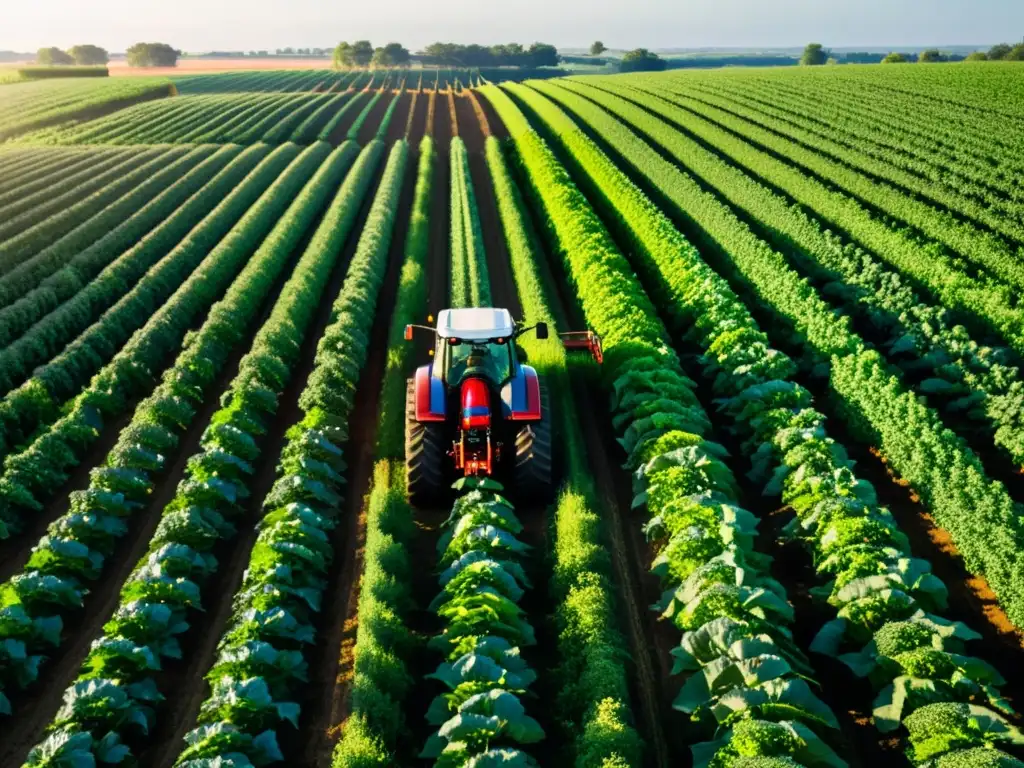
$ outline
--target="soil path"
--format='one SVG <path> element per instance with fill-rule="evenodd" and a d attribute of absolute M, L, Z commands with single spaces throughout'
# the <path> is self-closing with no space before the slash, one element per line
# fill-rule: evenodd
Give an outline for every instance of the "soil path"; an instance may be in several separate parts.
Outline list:
<path fill-rule="evenodd" d="M 360 128 L 357 138 L 358 143 L 362 146 L 366 146 L 375 138 L 382 121 L 384 115 L 389 107 L 394 96 L 390 90 L 385 90 L 371 110 L 366 120 Z"/>

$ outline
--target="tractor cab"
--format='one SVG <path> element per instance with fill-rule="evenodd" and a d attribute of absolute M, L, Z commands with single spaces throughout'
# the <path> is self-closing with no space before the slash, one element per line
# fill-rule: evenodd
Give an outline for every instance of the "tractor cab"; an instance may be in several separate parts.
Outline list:
<path fill-rule="evenodd" d="M 538 339 L 548 339 L 548 328 L 543 322 L 531 327 L 516 324 L 507 309 L 491 308 L 443 309 L 434 327 L 407 325 L 405 338 L 411 340 L 416 327 L 436 334 L 432 362 L 419 368 L 407 385 L 406 428 L 407 483 L 411 500 L 419 506 L 442 502 L 454 476 L 501 476 L 520 498 L 549 499 L 554 493 L 550 416 L 547 395 L 535 369 L 519 360 L 515 339 L 534 329 Z M 567 348 L 587 348 L 600 360 L 600 339 L 589 330 L 564 341 Z"/>
<path fill-rule="evenodd" d="M 503 309 L 471 309 L 467 310 L 444 310 L 438 317 L 434 365 L 441 365 L 441 378 L 450 386 L 459 386 L 464 379 L 472 377 L 486 379 L 492 386 L 499 387 L 519 372 L 515 344 L 515 327 L 509 312 Z"/>

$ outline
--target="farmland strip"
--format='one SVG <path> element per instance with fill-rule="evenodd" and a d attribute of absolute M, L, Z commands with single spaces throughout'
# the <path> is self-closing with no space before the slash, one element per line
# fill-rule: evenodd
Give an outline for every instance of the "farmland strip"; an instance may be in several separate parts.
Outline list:
<path fill-rule="evenodd" d="M 187 153 L 189 148 L 160 148 L 133 150 L 117 156 L 103 166 L 113 165 L 96 175 L 89 181 L 65 193 L 50 197 L 22 215 L 0 224 L 0 274 L 5 273 L 22 261 L 52 243 L 75 227 L 84 219 L 96 214 L 126 192 L 165 165 Z"/>
<path fill-rule="evenodd" d="M 1005 406 L 1014 397 L 1017 357 L 1007 349 L 986 347 L 973 342 L 965 328 L 956 328 L 944 310 L 922 303 L 900 275 L 863 250 L 852 250 L 820 223 L 752 179 L 705 151 L 686 152 L 693 174 L 756 222 L 763 238 L 778 245 L 794 261 L 824 284 L 824 290 L 839 296 L 852 315 L 867 310 L 867 329 L 883 328 L 888 331 L 890 358 L 917 352 L 902 362 L 910 375 L 921 369 L 921 357 L 934 375 L 920 384 L 923 391 L 950 404 L 952 419 L 976 422 L 964 431 L 981 430 L 986 446 L 991 439 L 1019 466 L 1024 466 L 1024 423 L 1020 411 Z M 712 195 L 701 192 L 695 183 L 650 150 L 624 126 L 609 121 L 606 114 L 589 101 L 558 86 L 537 82 L 532 87 L 602 126 L 601 132 L 621 137 L 618 143 L 634 148 L 627 158 L 636 171 L 648 177 L 684 211 L 722 244 L 734 241 L 733 231 L 743 231 L 744 225 Z M 640 110 L 616 99 L 597 98 L 626 119 L 645 120 Z M 697 216 L 697 211 L 707 211 L 706 217 Z"/>
<path fill-rule="evenodd" d="M 743 453 L 754 456 L 753 473 L 770 496 L 780 495 L 795 511 L 817 561 L 829 604 L 839 608 L 839 619 L 825 627 L 813 649 L 838 651 L 841 641 L 861 645 L 874 635 L 879 646 L 864 649 L 871 664 L 881 664 L 879 648 L 918 637 L 906 650 L 921 648 L 921 653 L 897 654 L 897 672 L 887 668 L 875 710 L 876 726 L 888 733 L 907 720 L 914 764 L 929 758 L 933 747 L 920 737 L 925 720 L 942 709 L 935 702 L 965 702 L 969 696 L 949 682 L 967 674 L 987 686 L 987 703 L 996 710 L 1006 711 L 996 689 L 1003 679 L 984 662 L 956 655 L 963 641 L 979 637 L 964 626 L 926 615 L 924 611 L 944 611 L 946 590 L 925 561 L 900 559 L 909 555 L 907 542 L 884 509 L 878 508 L 872 487 L 852 474 L 852 464 L 825 433 L 823 416 L 812 409 L 809 392 L 789 382 L 797 369 L 791 360 L 767 345 L 768 340 L 724 280 L 713 273 L 659 211 L 589 140 L 564 117 L 542 108 L 550 125 L 575 148 L 574 156 L 604 194 L 608 213 L 621 219 L 646 279 L 657 286 L 656 295 L 680 331 L 697 341 L 704 351 L 703 366 L 726 415 L 735 420 L 734 428 L 744 441 Z M 696 670 L 706 663 L 694 637 L 683 642 L 682 669 Z M 663 500 L 651 503 L 661 486 L 648 479 L 646 505 L 655 516 Z M 676 707 L 689 712 L 694 691 L 690 680 L 677 700 Z M 932 657 L 925 651 L 934 633 L 938 644 Z M 917 696 L 913 692 L 932 682 L 931 695 Z M 652 463 L 636 476 L 665 470 Z M 956 672 L 938 662 L 939 658 L 968 671 Z M 945 704 L 958 712 L 967 710 L 962 704 Z M 1000 719 L 993 711 L 978 716 Z M 921 665 L 922 652 L 930 661 Z"/>
<path fill-rule="evenodd" d="M 290 651 L 296 640 L 313 640 L 316 632 L 310 620 L 318 608 L 326 567 L 333 554 L 327 532 L 332 528 L 343 482 L 341 457 L 358 377 L 368 353 L 364 329 L 373 313 L 386 270 L 391 232 L 396 216 L 396 203 L 403 179 L 408 150 L 406 143 L 398 141 L 391 151 L 382 180 L 341 291 L 332 310 L 333 321 L 318 346 L 317 363 L 299 402 L 306 417 L 291 429 L 279 466 L 279 478 L 264 501 L 265 512 L 242 586 L 235 599 L 235 612 L 219 646 L 220 655 L 209 675 L 212 690 L 200 712 L 198 727 L 187 735 L 178 766 L 196 759 L 211 759 L 239 751 L 254 756 L 276 742 L 275 731 L 286 723 L 297 724 L 301 706 L 292 700 L 301 687 L 303 652 Z M 254 642 L 276 658 L 288 653 L 288 668 L 278 671 L 250 656 Z M 257 702 L 267 717 L 260 725 L 238 716 L 248 704 L 238 694 Z M 254 739 L 268 729 L 270 734 Z"/>
<path fill-rule="evenodd" d="M 288 376 L 288 363 L 293 362 L 331 270 L 330 259 L 302 258 L 286 284 L 226 394 L 224 408 L 215 414 L 202 439 L 203 451 L 193 456 L 174 500 L 168 506 L 147 551 L 122 590 L 122 603 L 82 666 L 82 674 L 67 695 L 98 688 L 140 707 L 154 702 L 159 657 L 180 658 L 180 638 L 187 626 L 187 607 L 198 607 L 199 583 L 217 567 L 209 547 L 217 538 L 211 530 L 228 537 L 233 524 L 214 510 L 221 497 L 209 495 L 212 490 L 226 491 L 233 481 L 244 491 L 245 476 L 253 470 L 239 454 L 255 459 L 238 437 L 238 425 L 266 424 L 272 417 Z M 246 326 L 256 319 L 261 303 L 252 301 L 252 295 L 265 295 L 285 270 L 296 245 L 327 201 L 359 150 L 348 144 L 326 159 L 218 303 L 157 392 L 136 411 L 140 426 L 148 425 L 150 437 L 159 434 L 161 444 L 125 445 L 117 455 L 122 482 L 134 474 L 134 482 L 120 486 L 131 504 L 145 499 L 143 488 L 152 488 L 153 457 L 188 424 L 167 417 L 167 405 L 185 402 L 193 414 L 227 360 L 233 344 L 224 344 L 224 338 L 242 339 Z M 157 662 L 122 669 L 133 648 Z M 196 495 L 203 495 L 203 513 L 187 514 Z M 79 732 L 87 733 L 92 721 L 72 718 Z M 160 573 L 180 572 L 184 578 L 161 581 Z M 115 733 L 128 737 L 134 724 L 124 723 Z M 102 748 L 91 739 L 80 740 L 98 753 Z M 306 151 L 322 157 L 321 144 Z M 109 483 L 96 490 L 111 492 Z"/>
<path fill-rule="evenodd" d="M 133 248 L 128 245 L 139 240 L 134 230 L 144 223 L 130 220 L 102 239 L 100 248 L 91 248 L 77 255 L 67 267 L 43 281 L 42 285 L 10 307 L 0 311 L 0 321 L 25 319 L 54 305 L 53 309 L 35 324 L 19 339 L 0 351 L 0 389 L 5 392 L 23 381 L 36 365 L 44 363 L 85 330 L 116 302 L 131 296 L 151 268 L 160 269 L 157 265 L 196 224 L 230 194 L 266 153 L 265 147 L 239 154 L 240 148 L 231 147 L 208 168 L 202 170 L 181 191 L 171 187 L 167 192 L 174 198 L 196 192 Z M 108 343 L 124 337 L 144 320 L 141 315 L 123 315 L 125 324 L 120 334 L 107 332 Z M 217 170 L 230 160 L 227 166 L 218 174 Z"/>
<path fill-rule="evenodd" d="M 765 574 L 763 558 L 751 549 L 757 526 L 751 514 L 737 507 L 737 484 L 721 458 L 721 449 L 701 437 L 711 426 L 668 342 L 668 335 L 630 267 L 587 202 L 508 96 L 493 85 L 482 89 L 512 136 L 529 181 L 530 194 L 542 213 L 554 251 L 561 254 L 589 324 L 602 335 L 606 349 L 604 377 L 609 390 L 614 421 L 631 468 L 639 469 L 636 483 L 656 518 L 652 525 L 668 526 L 655 568 L 670 588 L 661 604 L 681 630 L 697 632 L 719 619 L 739 618 L 749 637 L 758 637 L 760 655 L 774 660 L 776 685 L 795 693 L 803 700 L 776 723 L 757 718 L 765 716 L 754 697 L 741 698 L 734 706 L 749 716 L 732 727 L 724 722 L 718 741 L 694 747 L 723 760 L 743 742 L 758 749 L 744 754 L 791 755 L 799 763 L 802 752 L 814 749 L 826 765 L 845 765 L 805 723 L 834 728 L 838 725 L 832 712 L 813 694 L 800 675 L 809 665 L 790 637 L 791 610 L 783 588 Z M 721 691 L 699 687 L 692 698 L 701 712 L 719 711 Z M 686 549 L 693 536 L 708 539 L 706 548 Z M 726 655 L 721 668 L 741 662 Z M 763 753 L 775 741 L 781 751 Z M 741 682 L 735 694 L 743 697 Z"/>
<path fill-rule="evenodd" d="M 480 220 L 470 172 L 468 153 L 463 140 L 455 136 L 450 143 L 450 208 L 451 300 L 453 307 L 490 307 L 492 302 Z"/>
<path fill-rule="evenodd" d="M 7 457 L 0 487 L 0 521 L 16 529 L 22 517 L 42 507 L 37 497 L 51 493 L 79 461 L 87 446 L 96 440 L 105 421 L 127 410 L 133 398 L 153 386 L 168 354 L 181 342 L 192 321 L 203 314 L 237 273 L 288 204 L 288 199 L 307 179 L 327 148 L 323 146 L 298 158 L 295 145 L 283 145 L 269 157 L 174 252 L 176 258 L 165 260 L 162 270 L 170 286 L 155 284 L 151 288 L 173 293 L 150 318 L 141 311 L 145 323 L 64 410 L 64 415 L 34 438 L 27 448 Z M 84 365 L 96 364 L 87 334 L 3 401 L 15 429 L 25 430 L 26 423 L 51 422 L 68 386 L 67 374 Z M 7 445 L 14 444 L 15 434 L 5 421 Z M 131 299 L 127 297 L 114 310 L 131 307 Z M 253 199 L 266 188 L 266 192 L 253 204 Z M 102 339 L 101 330 L 94 327 L 95 335 Z M 293 160 L 286 170 L 281 167 Z"/>

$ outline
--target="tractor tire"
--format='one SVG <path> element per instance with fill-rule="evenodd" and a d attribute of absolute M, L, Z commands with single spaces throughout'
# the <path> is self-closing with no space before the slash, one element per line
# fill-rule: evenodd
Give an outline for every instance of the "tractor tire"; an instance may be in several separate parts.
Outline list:
<path fill-rule="evenodd" d="M 415 381 L 410 378 L 407 382 L 406 404 L 405 451 L 407 478 L 407 490 L 410 502 L 420 508 L 443 505 L 448 494 L 445 479 L 444 463 L 446 457 L 443 422 L 433 423 L 421 423 L 415 420 Z"/>
<path fill-rule="evenodd" d="M 546 388 L 542 381 L 540 391 L 542 417 L 540 421 L 524 425 L 517 432 L 515 446 L 515 462 L 513 470 L 513 485 L 515 496 L 523 501 L 537 503 L 548 503 L 555 498 L 555 482 L 553 460 L 551 416 Z"/>

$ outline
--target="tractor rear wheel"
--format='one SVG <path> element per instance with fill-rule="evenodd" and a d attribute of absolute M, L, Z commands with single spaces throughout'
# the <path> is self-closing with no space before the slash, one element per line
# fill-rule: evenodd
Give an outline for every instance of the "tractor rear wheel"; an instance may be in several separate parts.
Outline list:
<path fill-rule="evenodd" d="M 553 463 L 551 417 L 547 390 L 542 381 L 540 387 L 541 409 L 541 421 L 523 425 L 517 432 L 515 447 L 515 462 L 513 472 L 514 489 L 517 497 L 534 502 L 547 502 L 553 499 L 555 494 L 555 483 Z"/>
<path fill-rule="evenodd" d="M 444 462 L 445 458 L 444 427 L 443 422 L 431 423 L 421 423 L 416 420 L 415 382 L 410 378 L 407 382 L 406 404 L 405 449 L 407 480 L 407 491 L 411 502 L 414 506 L 423 507 L 436 506 L 444 502 L 447 489 L 444 480 Z"/>

